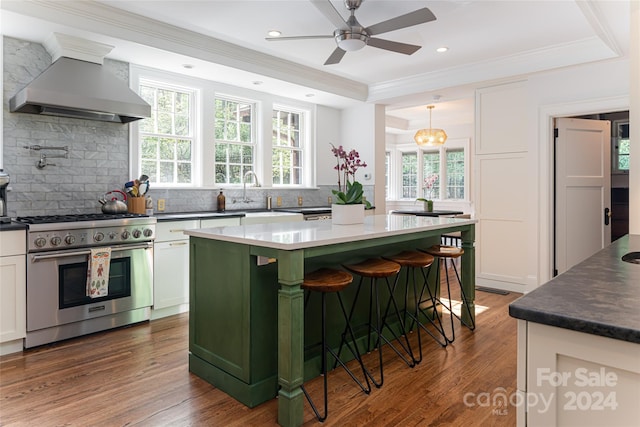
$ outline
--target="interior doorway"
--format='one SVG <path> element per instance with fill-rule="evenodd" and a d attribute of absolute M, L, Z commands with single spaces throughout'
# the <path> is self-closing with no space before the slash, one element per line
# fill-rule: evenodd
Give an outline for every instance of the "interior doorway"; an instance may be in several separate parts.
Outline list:
<path fill-rule="evenodd" d="M 553 276 L 561 273 L 580 262 L 618 238 L 628 233 L 629 226 L 628 205 L 629 196 L 628 165 L 628 147 L 629 115 L 628 111 L 584 115 L 571 118 L 556 119 L 556 131 L 560 130 L 560 137 L 555 133 L 554 170 L 553 247 Z"/>

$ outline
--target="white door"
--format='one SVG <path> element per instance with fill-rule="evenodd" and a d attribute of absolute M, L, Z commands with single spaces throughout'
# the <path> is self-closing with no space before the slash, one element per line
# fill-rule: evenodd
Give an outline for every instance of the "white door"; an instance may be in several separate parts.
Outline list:
<path fill-rule="evenodd" d="M 610 207 L 611 157 L 611 137 L 609 121 L 578 119 L 570 118 L 558 118 L 556 122 L 556 145 L 555 162 L 556 186 L 555 209 L 555 261 L 557 275 L 584 260 L 611 243 L 611 228 L 608 214 Z"/>

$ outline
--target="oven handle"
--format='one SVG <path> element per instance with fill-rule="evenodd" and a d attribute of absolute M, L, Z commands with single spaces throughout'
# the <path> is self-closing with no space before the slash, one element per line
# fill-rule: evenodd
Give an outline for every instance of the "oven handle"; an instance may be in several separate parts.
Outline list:
<path fill-rule="evenodd" d="M 80 250 L 82 251 L 64 252 L 63 253 L 59 252 L 46 254 L 37 254 L 32 256 L 32 261 L 36 261 L 54 258 L 66 257 L 84 255 L 88 255 L 92 252 L 89 250 Z M 143 249 L 148 249 L 153 247 L 153 243 L 146 243 L 144 244 L 113 247 L 112 248 L 112 252 L 116 252 L 128 250 Z"/>

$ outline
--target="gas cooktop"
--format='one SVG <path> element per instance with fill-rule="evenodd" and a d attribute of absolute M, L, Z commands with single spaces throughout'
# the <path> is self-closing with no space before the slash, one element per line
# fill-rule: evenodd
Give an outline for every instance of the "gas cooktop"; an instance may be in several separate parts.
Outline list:
<path fill-rule="evenodd" d="M 149 216 L 143 214 L 127 213 L 115 214 L 93 213 L 88 214 L 53 215 L 16 217 L 13 221 L 26 224 L 42 224 L 67 222 L 90 221 L 113 220 L 121 219 L 144 218 Z"/>

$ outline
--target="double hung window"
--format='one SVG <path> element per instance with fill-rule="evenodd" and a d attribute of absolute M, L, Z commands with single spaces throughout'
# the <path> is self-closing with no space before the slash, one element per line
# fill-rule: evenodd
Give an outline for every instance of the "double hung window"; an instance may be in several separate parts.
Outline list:
<path fill-rule="evenodd" d="M 299 185 L 303 184 L 303 164 L 304 154 L 303 150 L 304 144 L 304 132 L 302 132 L 304 115 L 302 113 L 279 107 L 274 107 L 272 119 L 272 131 L 273 135 L 272 140 L 272 185 Z"/>
<path fill-rule="evenodd" d="M 254 127 L 255 105 L 249 102 L 219 97 L 215 101 L 215 158 L 214 163 L 216 184 L 241 184 L 244 174 L 254 169 L 255 154 Z"/>
<path fill-rule="evenodd" d="M 139 125 L 139 145 L 138 149 L 141 173 L 149 176 L 150 181 L 166 185 L 179 185 L 192 184 L 194 177 L 193 173 L 195 137 L 194 128 L 194 119 L 195 91 L 188 88 L 182 88 L 143 80 L 140 85 L 140 96 L 151 105 L 151 118 L 142 120 Z"/>
<path fill-rule="evenodd" d="M 387 169 L 387 199 L 411 199 L 422 198 L 434 200 L 464 200 L 468 199 L 466 178 L 469 172 L 468 158 L 466 149 L 469 143 L 465 140 L 453 140 L 441 147 L 426 150 L 416 149 L 415 145 L 400 145 L 393 147 L 389 147 L 387 154 L 389 165 Z M 394 182 L 398 182 L 397 187 L 394 187 Z M 393 178 L 398 176 L 399 180 Z"/>

